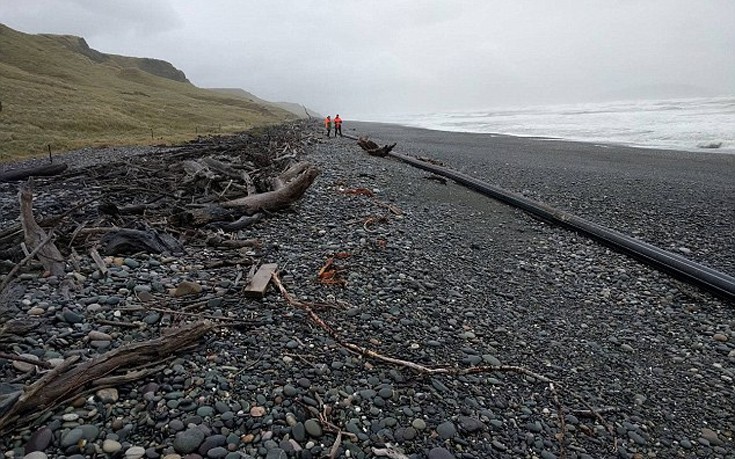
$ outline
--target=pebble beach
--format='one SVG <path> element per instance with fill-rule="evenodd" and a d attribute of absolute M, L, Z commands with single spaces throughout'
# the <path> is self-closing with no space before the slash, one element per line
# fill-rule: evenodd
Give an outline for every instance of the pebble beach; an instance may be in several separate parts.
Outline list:
<path fill-rule="evenodd" d="M 300 302 L 314 305 L 315 311 L 344 341 L 424 367 L 453 369 L 455 374 L 427 373 L 348 351 L 273 287 L 261 300 L 242 296 L 242 268 L 208 268 L 207 249 L 190 249 L 181 257 L 141 254 L 110 259 L 109 272 L 102 276 L 91 257 L 80 256 L 76 279 L 80 287 L 65 298 L 57 288 L 62 280 L 27 269 L 0 302 L 14 318 L 39 320 L 40 325 L 19 341 L 0 343 L 1 350 L 56 364 L 72 356 L 88 359 L 129 343 L 155 338 L 168 328 L 203 318 L 248 321 L 246 326 L 216 328 L 197 345 L 161 363 L 161 371 L 135 382 L 91 391 L 45 413 L 32 427 L 22 423 L 0 439 L 0 449 L 7 458 L 85 457 L 250 459 L 395 457 L 416 459 L 553 458 L 735 458 L 735 306 L 565 229 L 555 227 L 453 183 L 430 180 L 428 174 L 396 160 L 369 156 L 350 139 L 321 137 L 304 156 L 322 172 L 298 203 L 239 232 L 237 238 L 263 240 L 263 247 L 247 254 L 264 263 L 276 263 L 285 289 Z M 735 155 L 654 150 L 485 134 L 446 133 L 385 124 L 344 122 L 345 134 L 366 135 L 381 145 L 397 142 L 395 152 L 435 159 L 459 171 L 622 232 L 735 276 Z M 0 407 L 21 387 L 40 378 L 40 366 L 0 359 Z M 155 150 L 116 148 L 112 154 L 90 149 L 68 155 L 71 169 L 99 160 L 116 161 Z M 18 217 L 7 211 L 17 199 L 17 184 L 0 184 L 4 228 Z M 320 283 L 319 272 L 333 258 L 341 282 Z M 156 311 L 151 307 L 182 308 L 196 304 L 191 315 Z M 495 365 L 499 371 L 470 370 Z"/>

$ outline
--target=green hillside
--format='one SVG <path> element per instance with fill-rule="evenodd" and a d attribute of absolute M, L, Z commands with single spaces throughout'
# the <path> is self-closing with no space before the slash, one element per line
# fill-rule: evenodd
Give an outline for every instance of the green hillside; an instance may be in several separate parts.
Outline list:
<path fill-rule="evenodd" d="M 165 61 L 105 54 L 89 48 L 83 38 L 71 36 L 24 34 L 0 24 L 0 161 L 43 154 L 50 146 L 56 152 L 92 145 L 111 145 L 165 143 L 186 140 L 203 133 L 240 131 L 255 126 L 277 123 L 296 118 L 293 113 L 241 97 L 195 87 L 186 78 L 185 74 Z"/>

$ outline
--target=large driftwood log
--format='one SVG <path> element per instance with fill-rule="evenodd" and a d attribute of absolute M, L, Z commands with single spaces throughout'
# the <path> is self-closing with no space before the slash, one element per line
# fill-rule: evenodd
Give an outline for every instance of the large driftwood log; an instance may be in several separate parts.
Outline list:
<path fill-rule="evenodd" d="M 19 194 L 21 223 L 24 232 L 25 242 L 29 249 L 34 250 L 42 244 L 44 245 L 37 252 L 38 259 L 49 274 L 55 276 L 63 276 L 65 273 L 65 264 L 64 259 L 55 244 L 51 241 L 46 233 L 36 222 L 33 215 L 32 203 L 33 199 L 32 190 L 32 179 L 29 179 L 27 183 L 21 185 Z"/>
<path fill-rule="evenodd" d="M 43 414 L 44 410 L 51 408 L 93 387 L 100 387 L 100 380 L 109 385 L 113 382 L 118 383 L 129 382 L 146 374 L 133 371 L 114 379 L 108 377 L 117 370 L 131 370 L 162 360 L 173 355 L 179 350 L 195 344 L 199 339 L 214 328 L 214 324 L 207 322 L 197 322 L 171 331 L 163 336 L 147 341 L 128 344 L 78 365 L 72 366 L 76 359 L 68 359 L 58 367 L 50 371 L 30 386 L 24 389 L 13 404 L 4 406 L 4 411 L 0 413 L 0 433 L 21 417 L 26 421 Z"/>
<path fill-rule="evenodd" d="M 68 167 L 66 163 L 61 163 L 59 164 L 53 164 L 29 168 L 15 169 L 0 173 L 0 182 L 20 181 L 35 176 L 51 176 L 60 174 L 65 171 Z"/>
<path fill-rule="evenodd" d="M 286 207 L 301 197 L 319 174 L 319 170 L 308 162 L 296 163 L 271 182 L 275 189 L 271 191 L 250 195 L 221 203 L 188 210 L 171 216 L 170 221 L 175 224 L 201 226 L 214 221 L 222 222 L 239 218 L 244 215 L 253 215 L 262 211 L 275 211 Z"/>
<path fill-rule="evenodd" d="M 270 211 L 278 210 L 288 206 L 300 198 L 316 178 L 319 174 L 319 170 L 314 166 L 301 163 L 291 167 L 301 169 L 301 172 L 289 181 L 278 179 L 282 186 L 275 190 L 232 200 L 221 203 L 222 207 L 232 209 L 237 209 L 244 213 L 253 214 L 261 210 Z M 290 178 L 292 172 L 290 167 L 287 171 Z"/>
<path fill-rule="evenodd" d="M 381 147 L 377 144 L 371 140 L 361 136 L 358 140 L 358 145 L 371 156 L 385 157 L 397 145 L 394 143 L 391 145 L 385 145 Z"/>

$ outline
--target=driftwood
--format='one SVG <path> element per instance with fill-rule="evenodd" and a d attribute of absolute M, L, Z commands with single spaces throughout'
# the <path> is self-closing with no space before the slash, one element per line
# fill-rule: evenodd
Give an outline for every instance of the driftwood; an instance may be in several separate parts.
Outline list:
<path fill-rule="evenodd" d="M 206 166 L 224 176 L 234 179 L 242 181 L 246 187 L 247 195 L 251 195 L 257 193 L 252 179 L 246 170 L 237 170 L 230 166 L 211 157 L 208 157 L 201 160 Z"/>
<path fill-rule="evenodd" d="M 62 163 L 58 164 L 53 164 L 31 168 L 16 169 L 0 173 L 0 182 L 5 182 L 20 181 L 35 176 L 49 176 L 58 175 L 64 172 L 68 167 L 67 163 Z"/>
<path fill-rule="evenodd" d="M 187 210 L 171 216 L 170 220 L 176 224 L 181 225 L 201 226 L 213 222 L 221 222 L 236 219 L 246 215 L 253 215 L 262 211 L 273 211 L 283 209 L 299 199 L 305 192 L 319 174 L 319 170 L 309 163 L 304 162 L 293 165 L 277 177 L 271 180 L 274 190 L 246 196 L 223 202 L 219 204 L 212 204 Z M 239 223 L 233 223 L 233 228 L 240 224 L 251 224 L 249 220 L 244 220 Z"/>
<path fill-rule="evenodd" d="M 397 145 L 394 143 L 391 145 L 385 145 L 381 147 L 373 141 L 368 139 L 365 137 L 360 137 L 358 140 L 358 145 L 371 156 L 385 157 Z"/>
<path fill-rule="evenodd" d="M 278 266 L 277 263 L 269 263 L 261 266 L 247 285 L 243 288 L 243 296 L 251 298 L 263 298 L 273 275 L 276 271 Z"/>
<path fill-rule="evenodd" d="M 306 163 L 299 163 L 291 167 L 275 181 L 281 186 L 273 191 L 261 193 L 254 195 L 227 201 L 221 204 L 223 208 L 237 209 L 244 213 L 251 215 L 261 210 L 268 211 L 278 210 L 287 207 L 301 197 L 319 174 L 319 170 L 315 167 Z M 294 175 L 293 169 L 299 170 L 298 175 Z"/>
<path fill-rule="evenodd" d="M 251 216 L 241 216 L 238 220 L 231 222 L 213 222 L 207 225 L 207 228 L 212 228 L 219 229 L 230 232 L 238 231 L 251 226 L 263 218 L 263 213 L 257 213 Z"/>
<path fill-rule="evenodd" d="M 163 336 L 147 341 L 128 344 L 77 365 L 72 366 L 79 358 L 68 358 L 59 366 L 51 370 L 16 396 L 15 402 L 5 408 L 0 414 L 0 434 L 8 427 L 13 427 L 19 417 L 26 421 L 39 417 L 46 411 L 71 398 L 84 393 L 90 389 L 133 381 L 145 375 L 139 371 L 131 371 L 123 375 L 110 378 L 110 374 L 118 370 L 134 370 L 169 357 L 181 349 L 189 347 L 214 328 L 211 322 L 198 322 L 187 326 L 171 330 Z"/>
<path fill-rule="evenodd" d="M 119 229 L 105 234 L 101 240 L 101 252 L 108 255 L 125 254 L 134 254 L 140 252 L 179 255 L 185 253 L 182 245 L 172 236 L 166 233 L 160 233 L 154 230 L 148 230 L 144 231 L 131 229 Z"/>
<path fill-rule="evenodd" d="M 113 203 L 105 201 L 99 204 L 98 209 L 100 213 L 114 216 L 123 215 L 138 215 L 143 214 L 147 211 L 156 209 L 157 206 L 150 203 L 146 204 L 137 204 L 120 207 Z"/>
<path fill-rule="evenodd" d="M 64 260 L 58 249 L 46 233 L 36 222 L 33 215 L 32 203 L 33 199 L 32 192 L 32 181 L 30 178 L 29 181 L 21 186 L 19 196 L 22 228 L 23 228 L 26 245 L 32 250 L 37 249 L 37 257 L 45 269 L 50 275 L 57 276 L 63 276 L 65 273 L 65 267 Z"/>

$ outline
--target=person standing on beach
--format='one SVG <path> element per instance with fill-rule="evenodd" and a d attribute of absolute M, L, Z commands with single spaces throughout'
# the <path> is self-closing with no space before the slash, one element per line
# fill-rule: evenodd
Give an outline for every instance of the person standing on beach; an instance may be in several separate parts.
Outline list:
<path fill-rule="evenodd" d="M 334 119 L 335 131 L 335 137 L 336 137 L 338 133 L 340 137 L 342 137 L 342 133 L 341 128 L 342 124 L 342 120 L 339 115 L 338 113 Z"/>
<path fill-rule="evenodd" d="M 331 127 L 331 118 L 328 114 L 326 118 L 325 117 L 324 123 L 327 133 L 327 137 L 330 137 Z M 335 131 L 335 135 L 336 137 L 336 133 Z"/>

